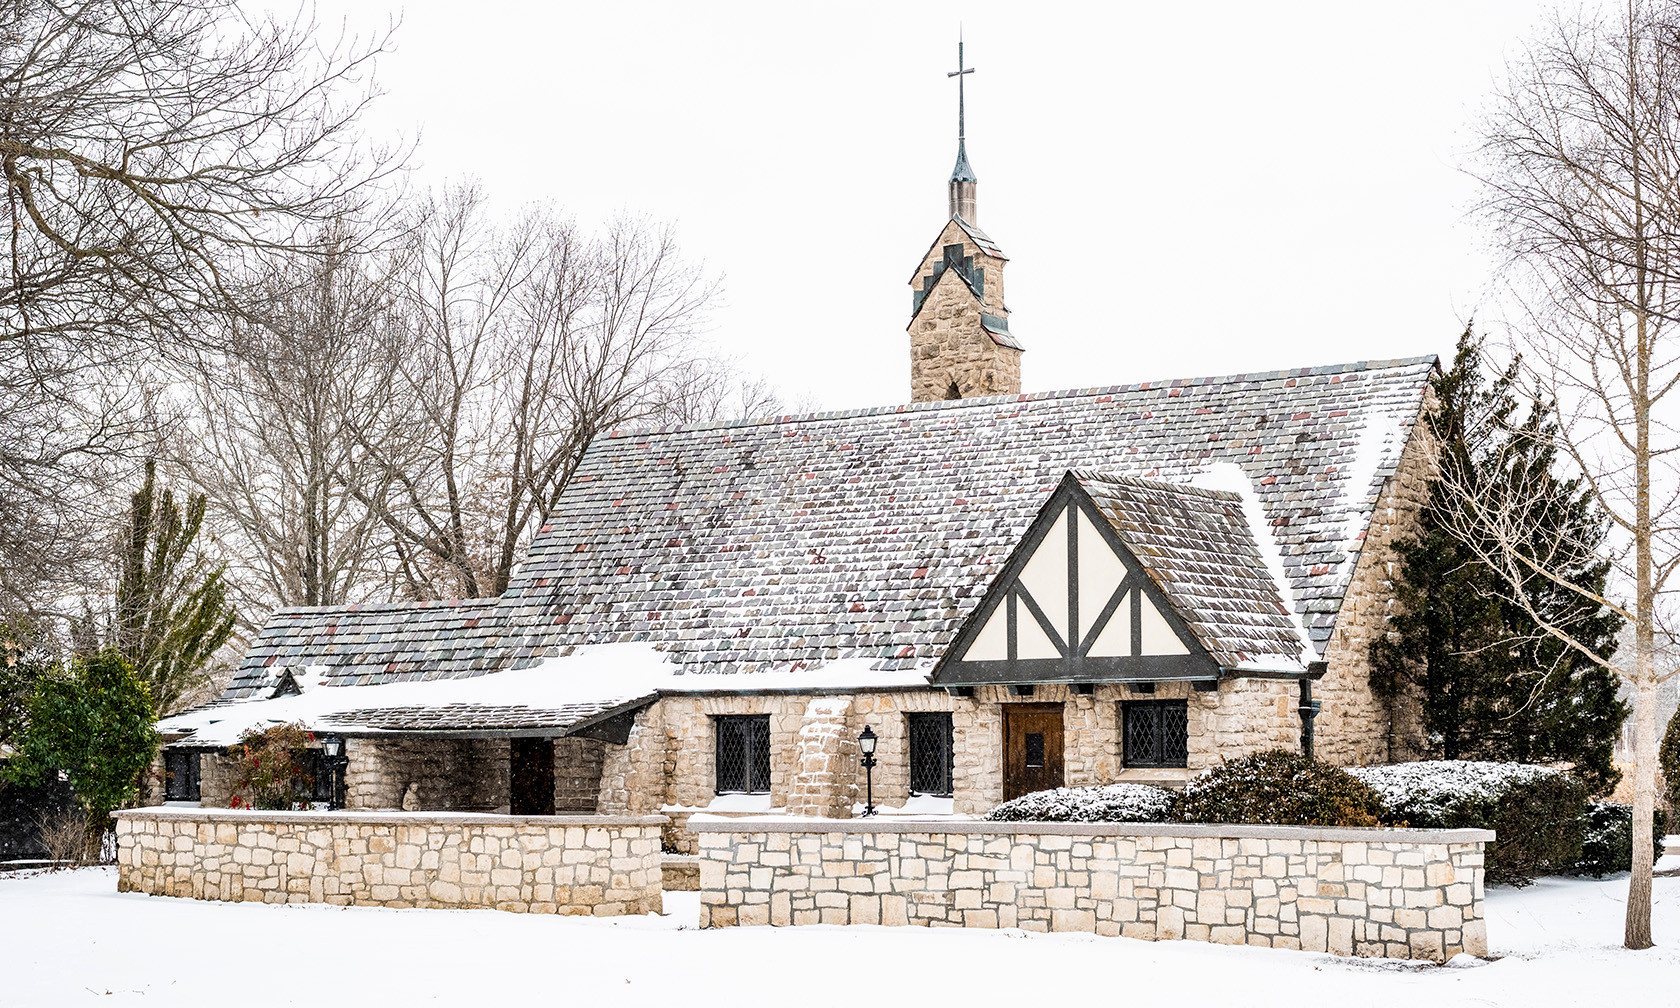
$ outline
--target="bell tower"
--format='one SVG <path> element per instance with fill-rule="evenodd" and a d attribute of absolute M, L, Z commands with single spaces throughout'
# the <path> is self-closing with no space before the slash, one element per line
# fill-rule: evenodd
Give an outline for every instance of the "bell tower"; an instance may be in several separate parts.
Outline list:
<path fill-rule="evenodd" d="M 1008 258 L 978 226 L 977 179 L 966 153 L 964 79 L 975 70 L 965 64 L 962 41 L 959 37 L 959 67 L 947 76 L 957 78 L 959 86 L 958 156 L 948 183 L 948 220 L 912 278 L 912 317 L 909 325 L 912 402 L 1020 393 L 1020 345 L 1010 333 L 1001 275 Z"/>

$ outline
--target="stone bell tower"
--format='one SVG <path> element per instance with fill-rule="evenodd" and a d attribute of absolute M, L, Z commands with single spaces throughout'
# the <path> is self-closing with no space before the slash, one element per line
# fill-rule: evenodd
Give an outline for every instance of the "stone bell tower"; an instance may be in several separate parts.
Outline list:
<path fill-rule="evenodd" d="M 948 221 L 911 280 L 913 313 L 909 324 L 912 402 L 1020 393 L 1020 360 L 1022 348 L 1009 331 L 1001 274 L 1007 258 L 977 224 L 977 180 L 966 156 L 963 80 L 974 69 L 964 66 L 962 43 L 959 39 L 959 70 L 950 73 L 959 83 L 958 158 L 948 183 Z"/>

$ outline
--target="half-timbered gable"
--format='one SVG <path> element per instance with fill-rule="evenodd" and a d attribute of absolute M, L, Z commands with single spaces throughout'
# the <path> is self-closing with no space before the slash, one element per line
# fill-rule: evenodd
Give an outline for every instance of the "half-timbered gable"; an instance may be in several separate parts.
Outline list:
<path fill-rule="evenodd" d="M 1191 681 L 1211 684 L 1222 674 L 1306 672 L 1309 648 L 1280 592 L 1278 577 L 1268 566 L 1236 494 L 1186 485 L 1082 471 L 1065 476 L 954 640 L 931 680 L 947 687 L 1004 684 Z"/>

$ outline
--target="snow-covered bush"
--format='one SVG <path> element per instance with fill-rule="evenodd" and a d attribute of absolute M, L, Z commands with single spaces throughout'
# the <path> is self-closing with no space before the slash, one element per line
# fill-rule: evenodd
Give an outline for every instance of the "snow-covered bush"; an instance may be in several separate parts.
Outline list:
<path fill-rule="evenodd" d="M 1105 785 L 1056 789 L 1031 793 L 1003 803 L 989 811 L 984 818 L 995 821 L 1141 822 L 1162 822 L 1168 819 L 1174 796 L 1164 788 L 1130 782 Z"/>
<path fill-rule="evenodd" d="M 1378 793 L 1387 809 L 1386 821 L 1418 828 L 1487 828 L 1498 835 L 1487 851 L 1486 880 L 1525 886 L 1537 876 L 1571 870 L 1581 856 L 1582 834 L 1587 795 L 1585 786 L 1565 771 L 1532 765 L 1474 761 L 1426 761 L 1356 769 L 1349 771 Z"/>
<path fill-rule="evenodd" d="M 1632 865 L 1632 834 L 1633 818 L 1631 806 L 1617 802 L 1596 801 L 1588 803 L 1584 819 L 1584 832 L 1581 856 L 1570 873 L 1599 877 L 1616 872 L 1629 871 Z M 1661 854 L 1667 816 L 1658 809 L 1654 814 L 1655 857 Z"/>
<path fill-rule="evenodd" d="M 1174 820 L 1190 823 L 1244 823 L 1327 826 L 1378 826 L 1383 807 L 1378 795 L 1344 770 L 1290 751 L 1278 749 L 1242 757 L 1209 770 L 1191 782 L 1174 804 Z"/>

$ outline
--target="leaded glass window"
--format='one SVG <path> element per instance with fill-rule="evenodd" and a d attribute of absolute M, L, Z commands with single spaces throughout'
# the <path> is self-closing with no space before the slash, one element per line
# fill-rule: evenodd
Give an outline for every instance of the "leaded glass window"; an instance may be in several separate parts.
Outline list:
<path fill-rule="evenodd" d="M 715 717 L 716 739 L 716 792 L 721 793 L 768 793 L 770 789 L 769 738 L 769 715 L 731 715 Z"/>
<path fill-rule="evenodd" d="M 1187 767 L 1187 702 L 1183 700 L 1130 700 L 1122 702 L 1123 732 L 1123 766 L 1128 767 Z"/>
<path fill-rule="evenodd" d="M 911 793 L 944 797 L 952 795 L 952 744 L 953 730 L 951 713 L 908 713 L 910 777 Z"/>

